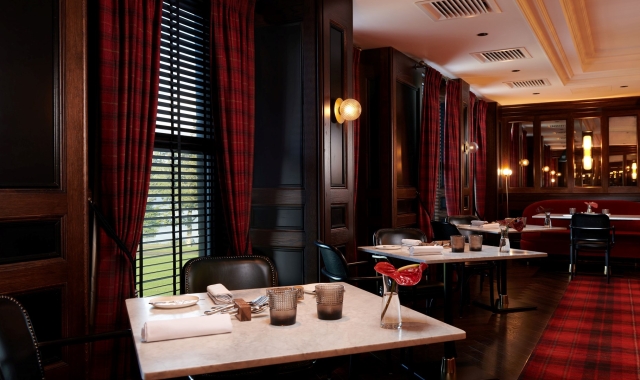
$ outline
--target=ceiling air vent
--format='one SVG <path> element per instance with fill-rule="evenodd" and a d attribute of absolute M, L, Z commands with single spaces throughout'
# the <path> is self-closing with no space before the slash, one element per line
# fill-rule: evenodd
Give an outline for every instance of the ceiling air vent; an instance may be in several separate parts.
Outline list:
<path fill-rule="evenodd" d="M 472 17 L 489 13 L 502 13 L 495 0 L 427 0 L 425 1 L 419 1 L 415 3 L 420 9 L 429 15 L 429 17 L 435 21 L 463 18 Z"/>
<path fill-rule="evenodd" d="M 507 49 L 488 51 L 484 52 L 470 53 L 474 58 L 478 59 L 481 63 L 496 62 L 503 62 L 516 60 L 523 59 L 532 58 L 531 56 L 525 48 L 510 48 L 512 49 Z"/>
<path fill-rule="evenodd" d="M 512 88 L 523 88 L 540 87 L 549 86 L 551 85 L 548 79 L 534 79 L 532 80 L 513 81 L 507 82 L 503 82 L 505 83 Z"/>

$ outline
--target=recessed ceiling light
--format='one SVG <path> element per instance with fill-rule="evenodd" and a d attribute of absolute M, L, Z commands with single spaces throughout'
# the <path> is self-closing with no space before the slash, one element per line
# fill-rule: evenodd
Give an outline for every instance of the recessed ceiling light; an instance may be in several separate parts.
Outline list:
<path fill-rule="evenodd" d="M 627 88 L 629 86 L 626 85 L 624 85 L 619 87 L 623 88 Z"/>
<path fill-rule="evenodd" d="M 481 36 L 486 36 L 489 34 L 487 33 L 478 33 L 477 36 L 483 37 Z"/>
<path fill-rule="evenodd" d="M 515 69 L 517 70 L 512 70 L 512 72 L 520 72 L 520 70 L 519 70 Z"/>
<path fill-rule="evenodd" d="M 533 95 L 537 95 L 541 93 L 533 93 Z"/>

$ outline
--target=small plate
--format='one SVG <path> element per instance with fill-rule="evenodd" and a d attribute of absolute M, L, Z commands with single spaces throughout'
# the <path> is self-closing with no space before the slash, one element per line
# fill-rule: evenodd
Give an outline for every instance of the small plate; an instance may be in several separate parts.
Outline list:
<path fill-rule="evenodd" d="M 157 308 L 170 309 L 187 307 L 195 305 L 199 300 L 199 296 L 189 295 L 179 295 L 177 296 L 167 296 L 155 297 L 149 300 L 149 304 L 150 304 Z"/>
<path fill-rule="evenodd" d="M 387 250 L 396 250 L 401 249 L 401 246 L 399 245 L 379 245 L 375 246 L 376 249 Z"/>

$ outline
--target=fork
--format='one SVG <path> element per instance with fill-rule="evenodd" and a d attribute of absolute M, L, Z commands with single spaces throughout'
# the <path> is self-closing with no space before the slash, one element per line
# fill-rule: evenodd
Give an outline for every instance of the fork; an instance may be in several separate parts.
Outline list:
<path fill-rule="evenodd" d="M 262 295 L 253 300 L 247 303 L 253 306 L 261 306 L 268 303 L 268 296 L 264 295 Z"/>

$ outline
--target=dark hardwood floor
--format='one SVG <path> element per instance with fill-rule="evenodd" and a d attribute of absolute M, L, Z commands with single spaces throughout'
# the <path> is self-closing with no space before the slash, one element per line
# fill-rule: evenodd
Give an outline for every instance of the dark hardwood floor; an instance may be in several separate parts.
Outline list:
<path fill-rule="evenodd" d="M 510 303 L 523 303 L 537 306 L 537 310 L 505 314 L 494 314 L 472 304 L 465 307 L 462 317 L 455 310 L 455 325 L 467 332 L 467 339 L 456 342 L 457 354 L 457 374 L 448 378 L 460 380 L 493 379 L 517 379 L 539 339 L 569 283 L 567 258 L 556 260 L 548 258 L 529 261 L 517 260 L 508 263 L 508 293 Z M 395 350 L 390 352 L 355 355 L 351 358 L 338 358 L 328 364 L 328 371 L 319 371 L 313 378 L 350 379 L 406 379 L 413 378 L 440 379 L 440 361 L 443 351 L 442 343 L 408 350 Z M 471 278 L 471 300 L 489 302 L 488 280 L 481 292 L 479 276 Z M 627 262 L 624 266 L 614 266 L 614 275 L 640 278 L 638 266 Z M 584 271 L 578 275 L 593 275 L 602 276 L 602 262 L 591 265 L 584 264 L 578 268 Z M 419 377 L 404 369 L 401 364 L 410 361 L 401 357 L 410 357 L 413 363 L 412 368 Z M 438 303 L 431 314 L 438 319 L 442 318 L 442 305 Z M 456 292 L 456 306 L 459 299 Z M 603 286 L 607 282 L 603 277 Z"/>

